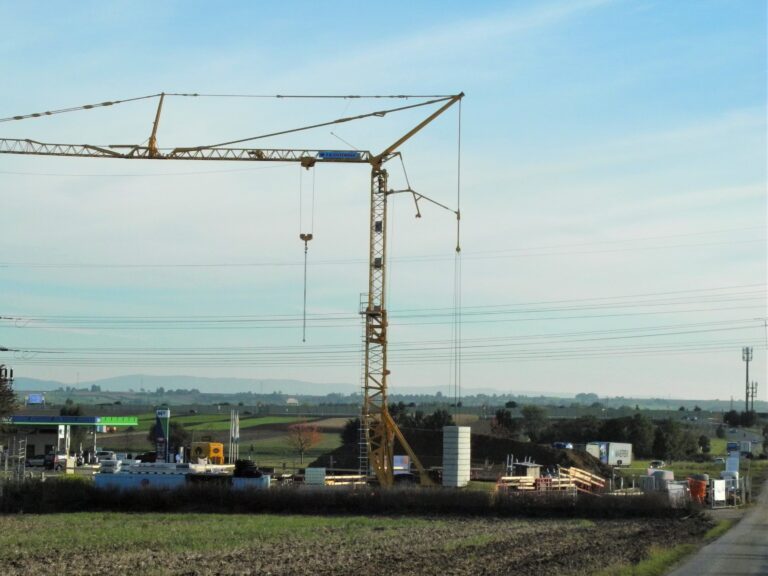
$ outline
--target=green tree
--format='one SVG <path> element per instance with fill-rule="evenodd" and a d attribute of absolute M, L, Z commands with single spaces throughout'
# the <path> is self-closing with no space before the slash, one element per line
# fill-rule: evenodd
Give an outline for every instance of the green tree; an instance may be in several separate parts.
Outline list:
<path fill-rule="evenodd" d="M 308 423 L 297 423 L 288 427 L 288 440 L 292 447 L 300 454 L 300 464 L 303 465 L 304 454 L 322 441 L 322 435 L 316 425 Z"/>
<path fill-rule="evenodd" d="M 593 404 L 599 400 L 599 395 L 592 393 L 577 393 L 575 397 L 576 402 L 583 404 Z"/>
<path fill-rule="evenodd" d="M 698 445 L 702 452 L 702 453 L 706 454 L 710 453 L 711 449 L 710 440 L 708 436 L 704 435 L 700 435 L 698 439 Z"/>
<path fill-rule="evenodd" d="M 445 426 L 451 426 L 456 425 L 452 416 L 447 410 L 439 409 L 432 414 L 425 417 L 423 423 L 424 428 L 440 430 Z"/>
<path fill-rule="evenodd" d="M 543 408 L 535 405 L 525 405 L 521 411 L 524 430 L 532 441 L 536 442 L 546 427 L 547 423 L 547 413 Z"/>
<path fill-rule="evenodd" d="M 511 409 L 515 409 L 518 407 L 518 403 L 515 401 L 510 400 L 505 403 L 505 408 Z"/>
<path fill-rule="evenodd" d="M 768 423 L 766 423 L 763 427 L 762 431 L 763 437 L 763 453 L 767 455 L 768 455 Z"/>
<path fill-rule="evenodd" d="M 676 459 L 683 459 L 687 457 L 694 456 L 698 451 L 699 446 L 696 438 L 689 430 L 685 429 L 676 421 L 668 419 L 659 423 L 655 431 L 653 447 L 653 455 L 657 458 L 669 460 Z"/>
<path fill-rule="evenodd" d="M 723 419 L 724 423 L 732 427 L 739 426 L 740 424 L 740 417 L 739 413 L 735 410 L 730 410 L 724 414 Z"/>
<path fill-rule="evenodd" d="M 187 430 L 181 422 L 171 420 L 169 423 L 169 434 L 168 443 L 170 447 L 177 449 L 183 446 L 187 446 L 190 442 L 191 438 L 191 433 Z M 147 438 L 150 443 L 154 446 L 157 442 L 158 438 L 161 437 L 162 432 L 156 421 L 155 423 L 150 429 Z"/>
<path fill-rule="evenodd" d="M 70 426 L 70 448 L 75 451 L 79 450 L 80 445 L 84 443 L 87 432 L 84 426 Z M 84 412 L 82 406 L 73 402 L 72 399 L 68 398 L 60 409 L 60 416 L 82 416 Z"/>
<path fill-rule="evenodd" d="M 396 423 L 401 424 L 407 418 L 408 414 L 407 407 L 405 403 L 401 401 L 397 403 L 392 403 L 388 405 L 388 410 L 390 415 Z"/>
<path fill-rule="evenodd" d="M 636 456 L 642 458 L 653 456 L 654 430 L 653 422 L 646 416 L 640 413 L 636 413 L 630 420 L 628 426 L 628 440 L 633 446 L 633 451 Z"/>
<path fill-rule="evenodd" d="M 745 412 L 741 412 L 739 420 L 742 427 L 751 427 L 755 425 L 757 421 L 757 417 L 755 411 L 749 411 Z"/>
<path fill-rule="evenodd" d="M 360 441 L 360 426 L 361 422 L 359 417 L 354 419 L 349 419 L 344 426 L 341 432 L 342 445 L 348 446 L 357 445 Z"/>
<path fill-rule="evenodd" d="M 496 411 L 495 416 L 491 423 L 491 429 L 494 434 L 505 437 L 515 437 L 519 431 L 519 425 L 518 420 L 512 418 L 511 412 L 506 409 L 500 409 Z"/>
<path fill-rule="evenodd" d="M 556 420 L 548 420 L 546 426 L 539 436 L 538 442 L 562 442 L 585 443 L 604 438 L 601 431 L 602 427 L 601 421 L 595 415 L 587 415 L 576 418 Z"/>
<path fill-rule="evenodd" d="M 720 439 L 724 439 L 726 436 L 725 427 L 723 424 L 719 424 L 716 430 L 716 437 Z"/>

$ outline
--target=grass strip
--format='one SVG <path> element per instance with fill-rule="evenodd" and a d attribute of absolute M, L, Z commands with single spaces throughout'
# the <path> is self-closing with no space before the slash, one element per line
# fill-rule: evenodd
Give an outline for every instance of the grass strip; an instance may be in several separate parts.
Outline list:
<path fill-rule="evenodd" d="M 623 565 L 611 567 L 599 572 L 596 576 L 660 576 L 666 573 L 669 568 L 696 550 L 698 548 L 693 544 L 682 544 L 669 548 L 651 547 L 648 557 L 635 565 Z"/>
<path fill-rule="evenodd" d="M 730 529 L 736 522 L 733 520 L 726 519 L 718 521 L 716 525 L 705 533 L 704 538 L 705 540 L 709 541 L 717 539 Z"/>

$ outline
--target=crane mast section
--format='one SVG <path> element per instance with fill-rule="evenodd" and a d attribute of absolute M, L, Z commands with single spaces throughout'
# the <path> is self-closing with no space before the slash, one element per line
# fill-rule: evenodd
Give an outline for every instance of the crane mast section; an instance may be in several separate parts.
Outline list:
<path fill-rule="evenodd" d="M 386 307 L 387 195 L 393 192 L 388 189 L 388 174 L 382 165 L 399 154 L 398 149 L 444 112 L 463 98 L 463 92 L 445 100 L 442 106 L 381 152 L 375 155 L 368 151 L 348 150 L 234 148 L 225 146 L 256 139 L 246 139 L 212 146 L 184 147 L 161 150 L 157 146 L 157 130 L 165 94 L 161 94 L 148 146 L 131 145 L 101 145 L 44 143 L 29 139 L 0 139 L 0 154 L 154 160 L 239 161 L 295 162 L 308 169 L 318 163 L 367 164 L 371 165 L 371 185 L 368 300 L 365 314 L 365 361 L 364 394 L 361 421 L 366 441 L 367 459 L 381 486 L 391 486 L 394 480 L 393 459 L 396 439 L 411 458 L 425 485 L 430 481 L 421 463 L 388 411 L 388 321 Z M 301 129 L 315 128 L 340 122 L 340 120 Z M 396 109 L 371 115 L 383 115 Z"/>
<path fill-rule="evenodd" d="M 212 148 L 178 148 L 152 156 L 148 147 L 119 146 L 114 148 L 130 148 L 124 153 L 109 147 L 81 144 L 45 143 L 27 139 L 0 139 L 0 154 L 11 154 L 121 159 L 222 161 L 259 161 L 317 163 L 349 163 L 370 164 L 373 154 L 367 151 L 299 149 Z"/>

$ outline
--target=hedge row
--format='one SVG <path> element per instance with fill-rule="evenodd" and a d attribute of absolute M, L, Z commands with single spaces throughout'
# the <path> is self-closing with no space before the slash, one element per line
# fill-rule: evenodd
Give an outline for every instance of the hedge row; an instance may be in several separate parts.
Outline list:
<path fill-rule="evenodd" d="M 96 488 L 91 482 L 76 480 L 49 480 L 45 482 L 33 480 L 22 483 L 8 482 L 0 486 L 0 513 L 32 513 L 36 514 L 93 511 L 134 512 L 233 513 L 273 513 L 327 515 L 458 515 L 466 516 L 614 518 L 643 517 L 675 517 L 685 515 L 689 511 L 671 508 L 663 495 L 655 494 L 636 496 L 566 496 L 554 493 L 493 493 L 477 491 L 411 487 L 387 489 L 367 488 L 344 488 L 274 487 L 268 490 L 234 490 L 224 486 L 202 484 L 173 489 L 146 488 L 135 490 L 117 490 Z"/>

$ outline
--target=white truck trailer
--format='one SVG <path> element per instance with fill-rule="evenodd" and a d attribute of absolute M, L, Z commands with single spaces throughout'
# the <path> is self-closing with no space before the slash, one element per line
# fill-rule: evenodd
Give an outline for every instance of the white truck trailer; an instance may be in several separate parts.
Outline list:
<path fill-rule="evenodd" d="M 632 443 L 625 443 L 597 441 L 586 444 L 586 451 L 603 463 L 612 466 L 629 466 L 632 462 Z"/>

